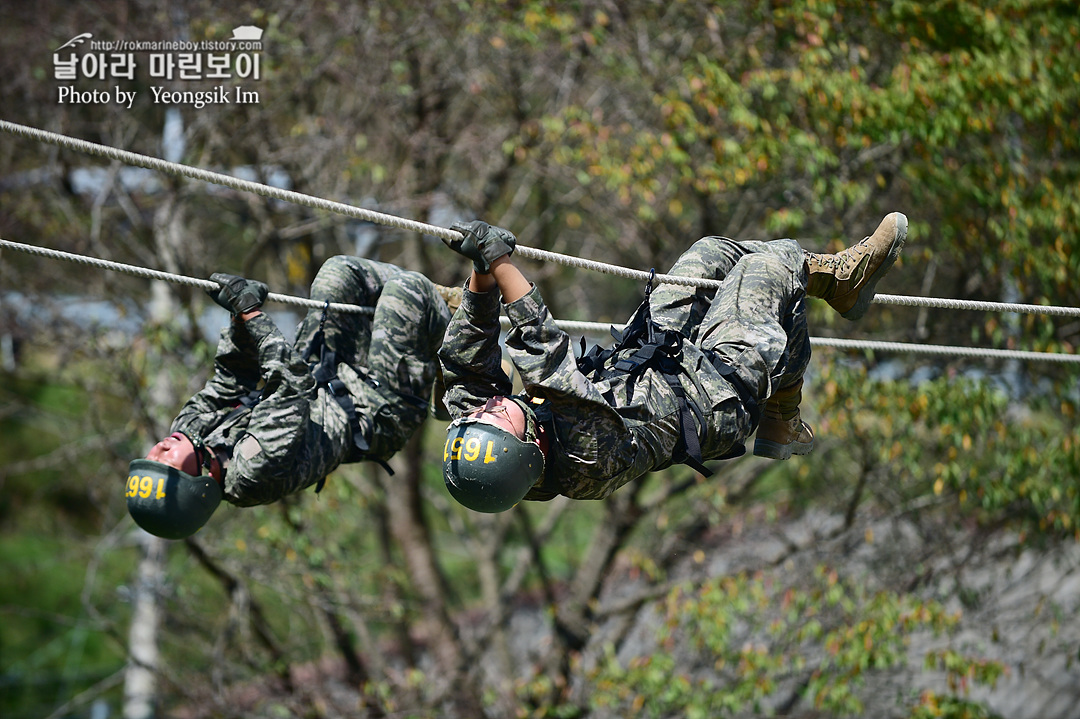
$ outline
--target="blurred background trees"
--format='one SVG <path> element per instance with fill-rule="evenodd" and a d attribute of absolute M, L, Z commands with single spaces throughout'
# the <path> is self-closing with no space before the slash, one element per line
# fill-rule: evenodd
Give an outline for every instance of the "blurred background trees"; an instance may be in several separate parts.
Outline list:
<path fill-rule="evenodd" d="M 813 456 L 781 464 L 750 458 L 724 463 L 709 482 L 678 466 L 596 503 L 551 502 L 491 517 L 467 513 L 448 500 L 438 472 L 442 424 L 431 420 L 388 475 L 372 465 L 342 468 L 322 491 L 249 511 L 226 507 L 191 541 L 166 545 L 155 582 L 135 572 L 146 555 L 119 493 L 128 459 L 142 454 L 206 377 L 223 314 L 200 293 L 7 252 L 0 255 L 1 423 L 0 711 L 6 717 L 136 715 L 122 683 L 139 664 L 129 634 L 135 607 L 148 596 L 159 610 L 152 704 L 160 716 L 718 716 L 735 714 L 1066 717 L 1075 706 L 1076 631 L 1080 453 L 1077 372 L 1066 366 L 816 352 L 805 405 L 820 442 Z M 870 233 L 887 211 L 904 210 L 912 223 L 906 250 L 882 292 L 1079 306 L 1080 22 L 1071 2 L 647 2 L 301 3 L 273 12 L 253 3 L 43 2 L 7 8 L 0 53 L 3 119 L 437 224 L 479 217 L 514 230 L 523 244 L 641 269 L 665 269 L 697 236 L 798 237 L 809 250 L 835 250 Z M 0 237 L 203 278 L 220 269 L 263 279 L 276 291 L 302 295 L 321 262 L 342 251 L 394 262 L 454 285 L 468 270 L 436 240 L 130 168 L 5 135 L 0 141 Z M 77 88 L 138 90 L 134 104 L 58 104 L 52 52 L 82 31 L 104 40 L 223 40 L 245 23 L 264 29 L 257 103 L 170 107 L 154 103 L 143 66 L 132 81 L 77 80 Z M 814 304 L 811 334 L 1076 352 L 1080 322 L 878 305 L 855 326 Z M 621 322 L 642 297 L 637 283 L 551 265 L 529 266 L 557 318 Z M 213 82 L 173 80 L 170 90 L 211 89 Z M 298 318 L 269 307 L 286 332 Z"/>

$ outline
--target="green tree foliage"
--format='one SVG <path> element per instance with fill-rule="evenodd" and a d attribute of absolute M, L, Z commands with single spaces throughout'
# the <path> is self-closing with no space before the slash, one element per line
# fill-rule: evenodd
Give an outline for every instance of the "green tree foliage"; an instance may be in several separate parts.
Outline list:
<path fill-rule="evenodd" d="M 911 635 L 919 631 L 944 633 L 958 622 L 937 602 L 924 602 L 886 591 L 869 594 L 864 586 L 850 585 L 834 570 L 818 566 L 810 586 L 776 588 L 755 577 L 740 576 L 708 581 L 701 587 L 676 588 L 666 599 L 666 622 L 657 639 L 667 651 L 633 658 L 625 668 L 610 652 L 592 678 L 598 688 L 590 701 L 597 707 L 615 707 L 621 716 L 665 716 L 714 717 L 766 712 L 788 695 L 805 697 L 807 704 L 830 715 L 859 716 L 866 710 L 858 692 L 866 675 L 891 669 L 906 662 L 906 646 Z M 928 664 L 947 663 L 951 672 L 979 683 L 993 684 L 1002 673 L 1001 663 L 976 661 L 951 650 L 928 654 Z M 691 651 L 689 663 L 685 656 L 674 657 Z"/>
<path fill-rule="evenodd" d="M 889 467 L 889 502 L 903 502 L 933 495 L 954 506 L 960 516 L 991 526 L 1010 524 L 1028 538 L 1038 541 L 1052 537 L 1080 538 L 1080 490 L 1072 480 L 1080 469 L 1080 448 L 1075 430 L 1076 405 L 1074 399 L 1018 405 L 1000 388 L 953 378 L 940 379 L 913 388 L 904 383 L 868 381 L 860 372 L 854 378 L 842 370 L 826 375 L 817 409 L 827 421 L 828 442 L 861 449 L 850 458 L 866 467 Z M 835 473 L 823 468 L 822 480 L 852 467 L 843 464 Z"/>
<path fill-rule="evenodd" d="M 618 92 L 595 93 L 543 121 L 547 143 L 536 149 L 575 170 L 571 180 L 605 192 L 644 222 L 669 227 L 670 237 L 715 233 L 839 237 L 839 246 L 862 234 L 853 221 L 883 210 L 911 208 L 916 261 L 934 261 L 957 269 L 946 278 L 945 293 L 1001 299 L 1004 285 L 1014 281 L 1024 302 L 1078 304 L 1074 279 L 1080 270 L 1075 233 L 1080 208 L 1077 130 L 1078 27 L 1073 6 L 1063 2 L 828 2 L 805 0 L 787 3 L 674 3 L 620 16 L 581 13 L 574 28 L 601 61 L 590 86 L 612 85 Z M 563 34 L 573 15 L 534 12 Z M 1075 336 L 1063 345 L 1039 336 L 1039 346 L 1075 347 Z"/>

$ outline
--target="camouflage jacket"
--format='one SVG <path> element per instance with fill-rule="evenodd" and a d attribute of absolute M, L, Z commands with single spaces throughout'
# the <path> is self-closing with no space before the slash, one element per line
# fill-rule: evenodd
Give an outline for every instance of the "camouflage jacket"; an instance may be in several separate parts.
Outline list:
<path fill-rule="evenodd" d="M 325 387 L 317 386 L 308 364 L 265 313 L 244 322 L 232 322 L 222 332 L 214 364 L 214 373 L 203 388 L 184 405 L 171 428 L 203 439 L 208 446 L 223 449 L 231 458 L 226 469 L 225 496 L 228 502 L 241 506 L 267 504 L 318 482 L 349 458 L 353 447 L 353 431 L 345 411 Z M 370 437 L 373 418 L 386 401 L 374 386 L 347 364 L 338 364 L 337 371 L 355 401 L 361 430 Z M 245 403 L 255 393 L 261 397 L 252 407 Z"/>
<path fill-rule="evenodd" d="M 545 461 L 545 476 L 525 498 L 539 500 L 556 496 L 550 487 L 559 487 L 558 493 L 577 499 L 598 499 L 608 496 L 619 487 L 647 473 L 669 466 L 680 438 L 679 403 L 672 388 L 658 371 L 648 370 L 634 377 L 618 371 L 604 371 L 595 382 L 579 371 L 569 335 L 556 325 L 535 286 L 528 295 L 504 307 L 512 325 L 505 339 L 506 348 L 529 398 L 542 398 L 551 409 L 554 431 Z M 461 305 L 451 320 L 440 354 L 446 385 L 446 405 L 454 418 L 478 409 L 490 397 L 511 395 L 512 383 L 501 367 L 499 292 L 473 293 L 466 288 Z M 707 459 L 724 456 L 753 429 L 736 394 L 699 349 L 686 341 L 679 359 L 683 371 L 678 373 L 688 401 L 704 414 L 706 427 L 697 427 L 703 456 Z M 620 358 L 619 353 L 608 361 L 610 367 Z"/>

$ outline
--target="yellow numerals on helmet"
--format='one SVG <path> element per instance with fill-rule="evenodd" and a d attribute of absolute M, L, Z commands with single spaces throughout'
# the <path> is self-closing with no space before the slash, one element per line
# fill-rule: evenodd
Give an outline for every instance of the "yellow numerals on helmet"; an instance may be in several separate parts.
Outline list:
<path fill-rule="evenodd" d="M 154 481 L 152 477 L 146 476 L 131 475 L 128 479 L 126 497 L 139 497 L 144 499 L 150 498 L 153 493 L 155 499 L 164 499 L 166 495 L 165 488 L 166 478 L 158 478 L 156 493 L 154 490 Z"/>
<path fill-rule="evenodd" d="M 458 461 L 463 458 L 468 461 L 475 461 L 480 458 L 482 442 L 479 437 L 471 437 L 464 441 L 462 437 L 456 437 L 452 439 L 448 437 L 444 447 L 444 462 L 450 460 Z M 493 453 L 494 440 L 488 440 L 483 460 L 485 464 L 497 460 Z"/>

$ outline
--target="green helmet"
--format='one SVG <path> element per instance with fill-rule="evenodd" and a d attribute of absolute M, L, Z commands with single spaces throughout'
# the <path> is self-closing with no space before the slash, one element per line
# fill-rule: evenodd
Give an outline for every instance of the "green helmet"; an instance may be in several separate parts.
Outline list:
<path fill-rule="evenodd" d="M 138 525 L 151 534 L 168 539 L 181 539 L 192 535 L 206 523 L 222 500 L 222 489 L 215 479 L 208 476 L 195 477 L 164 463 L 146 459 L 135 459 L 129 463 L 129 474 L 126 487 L 126 496 L 129 513 Z"/>
<path fill-rule="evenodd" d="M 510 509 L 522 499 L 544 472 L 544 456 L 535 440 L 536 430 L 535 416 L 526 408 L 527 428 L 525 441 L 498 426 L 469 417 L 459 418 L 450 424 L 444 449 L 443 468 L 444 481 L 452 497 L 464 506 L 477 512 L 496 513 Z"/>

